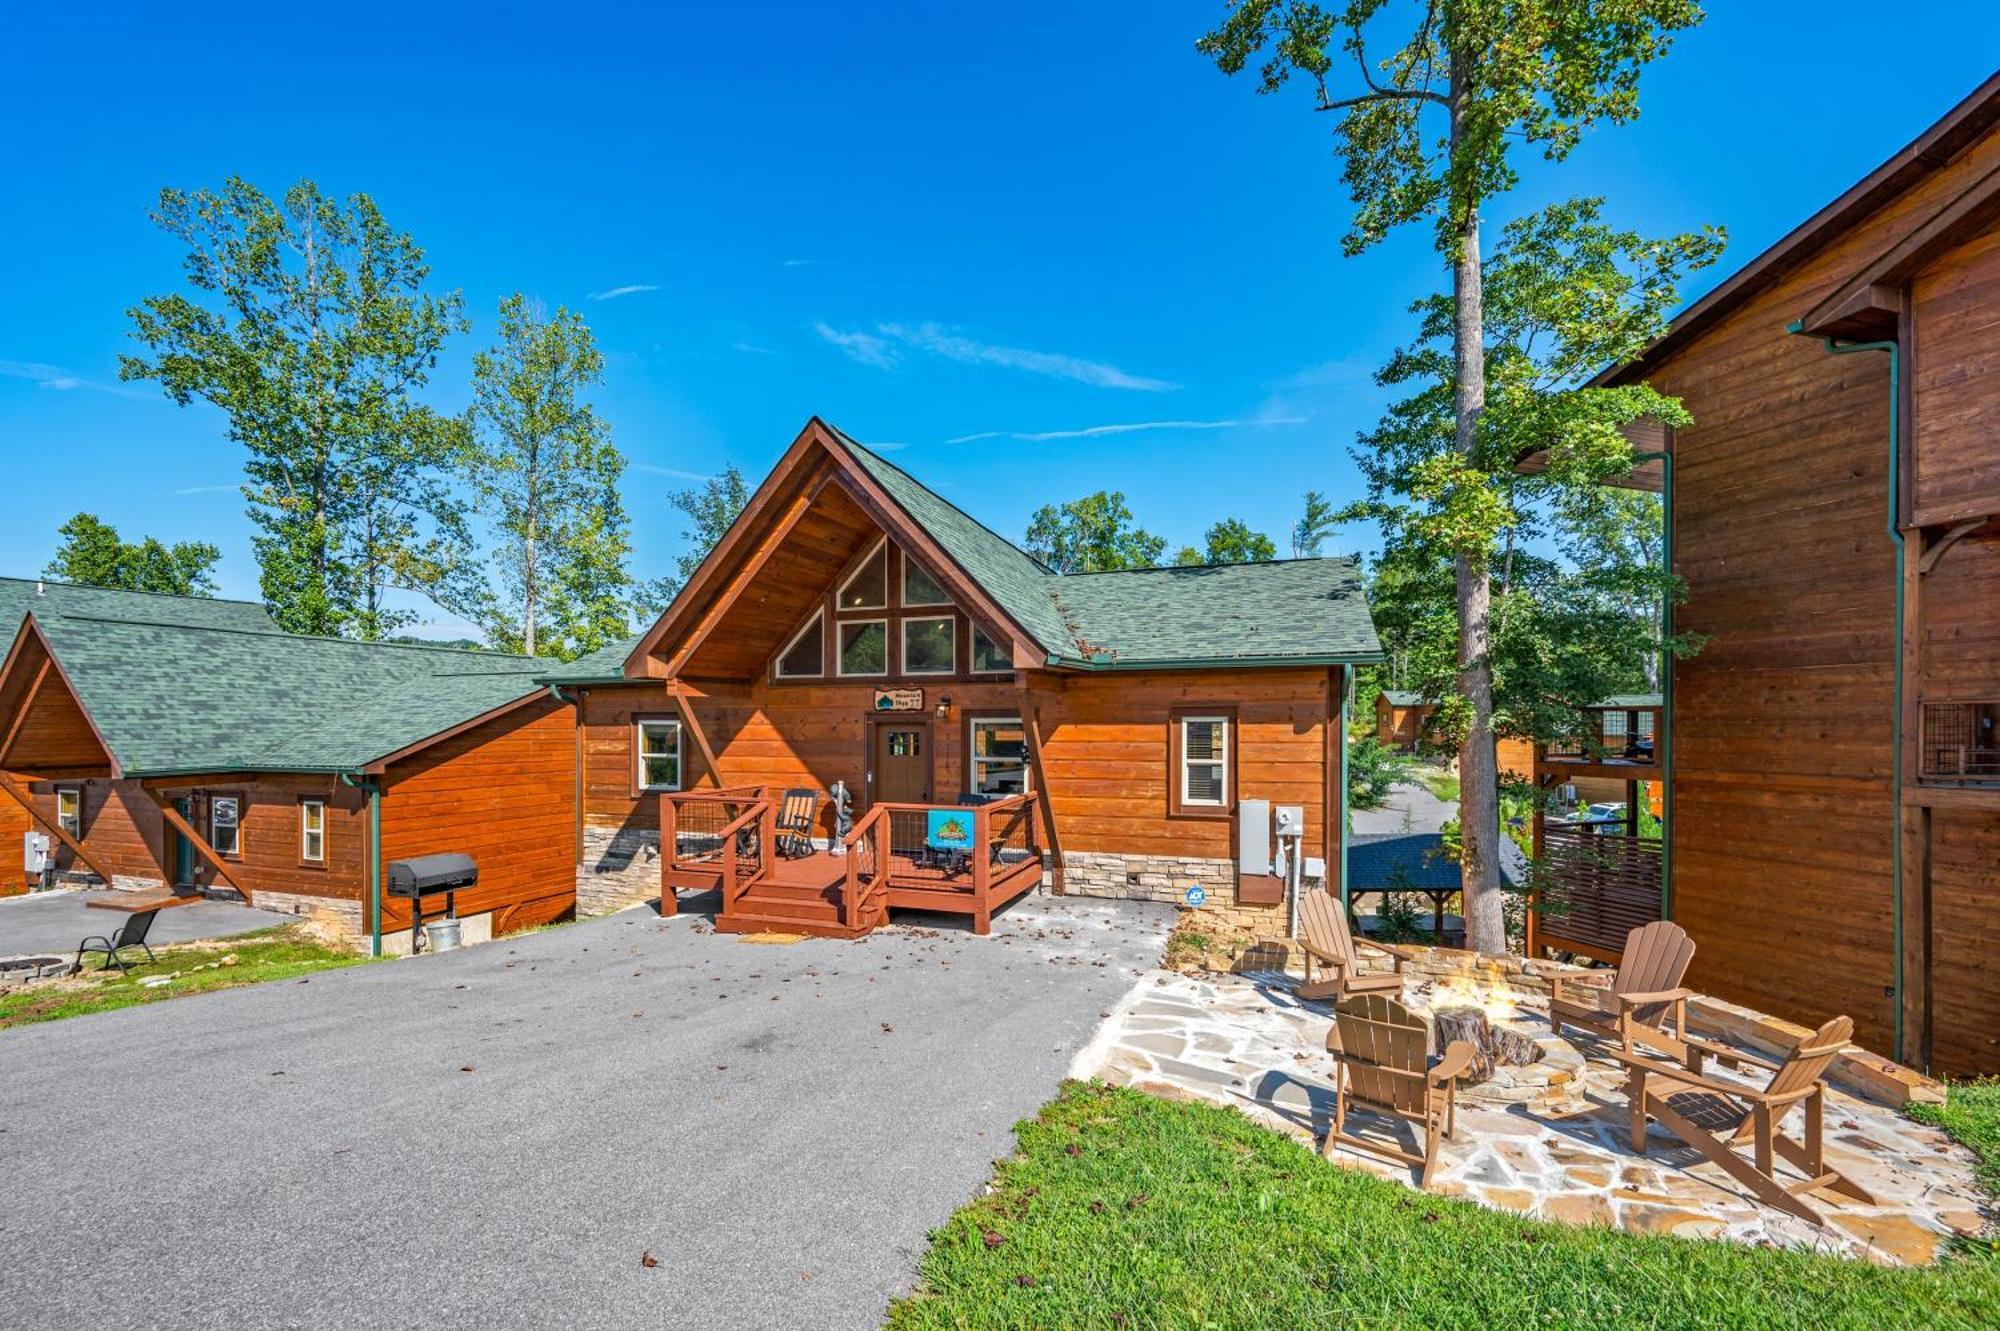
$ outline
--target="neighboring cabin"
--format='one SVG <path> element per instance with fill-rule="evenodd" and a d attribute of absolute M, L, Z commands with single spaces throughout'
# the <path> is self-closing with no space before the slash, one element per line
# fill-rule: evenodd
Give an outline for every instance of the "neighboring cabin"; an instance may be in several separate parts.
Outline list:
<path fill-rule="evenodd" d="M 1178 901 L 1199 884 L 1213 909 L 1244 931 L 1275 938 L 1289 927 L 1274 886 L 1239 871 L 1238 803 L 1253 798 L 1304 809 L 1306 851 L 1318 875 L 1340 859 L 1342 710 L 1351 668 L 1380 658 L 1355 566 L 1339 559 L 1058 576 L 893 465 L 816 419 L 800 434 L 666 613 L 641 639 L 544 676 L 579 704 L 583 728 L 584 854 L 578 897 L 591 910 L 659 893 L 662 797 L 690 819 L 703 807 L 679 793 L 757 787 L 849 790 L 857 821 L 877 804 L 920 806 L 991 800 L 1032 813 L 1033 850 L 1046 853 L 1058 888 L 1074 893 Z M 907 868 L 922 851 L 899 817 L 892 835 L 898 867 L 885 904 L 974 910 Z M 774 901 L 746 901 L 744 926 L 800 924 Z M 830 804 L 821 801 L 814 832 L 822 844 L 834 835 Z"/>
<path fill-rule="evenodd" d="M 17 627 L 0 679 L 0 798 L 9 810 L 7 855 L 17 854 L 28 814 L 54 838 L 58 875 L 161 891 L 236 891 L 257 906 L 316 917 L 356 939 L 409 927 L 407 903 L 376 897 L 383 864 L 438 850 L 466 850 L 478 860 L 480 882 L 456 902 L 471 938 L 563 918 L 573 909 L 575 729 L 572 712 L 535 680 L 545 662 L 493 653 L 303 637 L 282 633 L 255 604 L 0 579 L 0 614 Z M 21 882 L 18 859 L 8 881 Z"/>
<path fill-rule="evenodd" d="M 1695 987 L 1812 1025 L 1838 1012 L 1853 1016 L 1861 1042 L 1916 1066 L 1957 1075 L 2000 1072 L 2000 916 L 1993 904 L 2000 873 L 2000 343 L 2000 75 L 1996 75 L 1904 149 L 1683 313 L 1642 360 L 1605 377 L 1610 384 L 1642 379 L 1685 400 L 1693 425 L 1649 434 L 1642 447 L 1657 454 L 1624 483 L 1666 492 L 1672 566 L 1688 586 L 1674 628 L 1704 636 L 1705 647 L 1672 668 L 1664 723 L 1670 772 L 1668 908 L 1699 945 L 1689 980 Z"/>
<path fill-rule="evenodd" d="M 1375 704 L 1377 741 L 1385 746 L 1407 751 L 1415 751 L 1427 738 L 1427 732 L 1436 709 L 1435 704 L 1425 701 L 1420 694 L 1411 691 L 1384 689 L 1378 693 Z"/>

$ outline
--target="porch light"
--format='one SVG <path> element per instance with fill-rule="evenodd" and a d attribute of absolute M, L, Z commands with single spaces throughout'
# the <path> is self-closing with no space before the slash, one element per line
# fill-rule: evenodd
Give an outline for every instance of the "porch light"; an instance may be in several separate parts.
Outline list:
<path fill-rule="evenodd" d="M 936 718 L 941 721 L 949 718 L 952 699 L 948 696 L 940 696 L 935 709 Z"/>

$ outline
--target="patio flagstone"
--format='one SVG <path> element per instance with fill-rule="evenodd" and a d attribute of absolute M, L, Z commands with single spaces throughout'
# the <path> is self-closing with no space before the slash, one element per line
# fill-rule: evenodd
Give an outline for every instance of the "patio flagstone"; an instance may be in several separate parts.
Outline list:
<path fill-rule="evenodd" d="M 1975 1181 L 1973 1155 L 1935 1129 L 1908 1120 L 1895 1110 L 1829 1085 L 1825 1110 L 1831 1162 L 1878 1197 L 1876 1206 L 1815 1195 L 1831 1223 L 1825 1230 L 1762 1205 L 1696 1151 L 1654 1125 L 1644 1158 L 1629 1150 L 1623 1070 L 1610 1059 L 1608 1045 L 1587 1035 L 1572 1040 L 1585 1059 L 1580 1085 L 1552 1088 L 1525 1102 L 1504 1103 L 1459 1090 L 1457 1137 L 1442 1144 L 1435 1190 L 1501 1210 L 1578 1224 L 1836 1252 L 1896 1266 L 1934 1262 L 1956 1235 L 1988 1232 L 1994 1219 Z M 1331 1063 L 1323 1051 L 1332 1009 L 1294 997 L 1291 978 L 1275 972 L 1193 975 L 1162 970 L 1146 973 L 1071 1068 L 1071 1073 L 1158 1094 L 1231 1105 L 1262 1124 L 1318 1146 L 1328 1128 L 1334 1102 Z M 1413 1186 L 1411 1171 L 1341 1146 L 1334 1161 Z M 1361 1112 L 1349 1121 L 1365 1135 L 1407 1131 Z M 1528 1021 L 1546 1020 L 1530 999 Z"/>

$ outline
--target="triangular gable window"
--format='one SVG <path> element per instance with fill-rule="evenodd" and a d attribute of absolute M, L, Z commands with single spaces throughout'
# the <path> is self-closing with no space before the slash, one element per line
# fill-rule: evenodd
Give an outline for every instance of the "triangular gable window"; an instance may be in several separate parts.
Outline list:
<path fill-rule="evenodd" d="M 775 671 L 778 678 L 816 678 L 824 675 L 824 646 L 825 636 L 823 612 L 816 612 L 780 654 Z"/>
<path fill-rule="evenodd" d="M 885 538 L 839 588 L 836 601 L 840 610 L 877 609 L 887 606 L 887 592 L 888 544 Z"/>
<path fill-rule="evenodd" d="M 906 553 L 903 560 L 904 575 L 902 604 L 911 607 L 945 606 L 951 604 L 949 595 L 926 570 Z"/>

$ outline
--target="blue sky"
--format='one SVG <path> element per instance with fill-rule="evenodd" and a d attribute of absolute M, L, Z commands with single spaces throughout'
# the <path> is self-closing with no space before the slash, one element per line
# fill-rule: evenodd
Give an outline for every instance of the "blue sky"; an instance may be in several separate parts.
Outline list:
<path fill-rule="evenodd" d="M 35 573 L 71 512 L 88 508 L 129 534 L 217 541 L 225 594 L 255 595 L 256 575 L 236 485 L 242 460 L 209 407 L 175 408 L 150 385 L 116 382 L 130 304 L 176 283 L 179 253 L 147 218 L 160 186 L 200 187 L 238 173 L 274 193 L 303 176 L 334 192 L 365 191 L 428 251 L 438 290 L 461 289 L 474 320 L 431 389 L 439 407 L 463 407 L 471 352 L 491 338 L 497 301 L 513 290 L 585 312 L 609 358 L 599 406 L 632 462 L 627 488 L 641 575 L 661 571 L 681 545 L 666 493 L 731 462 L 758 476 L 813 412 L 874 443 L 998 530 L 1018 537 L 1036 504 L 1121 488 L 1143 524 L 1180 544 L 1230 514 L 1281 539 L 1308 487 L 1345 499 L 1358 491 L 1347 447 L 1382 405 L 1368 375 L 1409 329 L 1405 306 L 1441 276 L 1421 230 L 1346 260 L 1337 245 L 1347 212 L 1326 123 L 1296 94 L 1263 99 L 1196 56 L 1191 44 L 1223 11 L 1218 3 L 1020 4 L 982 11 L 937 4 L 787 4 L 720 5 L 558 9 L 501 5 L 419 16 L 388 8 L 35 6 L 14 16 L 0 64 L 0 113 L 12 132 L 0 219 L 0 445 L 18 489 L 0 533 L 0 573 Z M 1639 124 L 1598 132 L 1558 171 L 1534 170 L 1500 217 L 1570 193 L 1606 194 L 1615 219 L 1656 233 L 1722 223 L 1732 238 L 1717 281 L 1902 145 L 1991 71 L 1999 45 L 1984 5 L 1927 4 L 1925 22 L 1885 22 L 1879 5 L 1761 1 L 1717 0 L 1711 18 L 1647 75 Z M 1881 70 L 1820 99 L 1829 70 Z M 1366 550 L 1371 533 L 1355 529 L 1335 544 Z"/>

